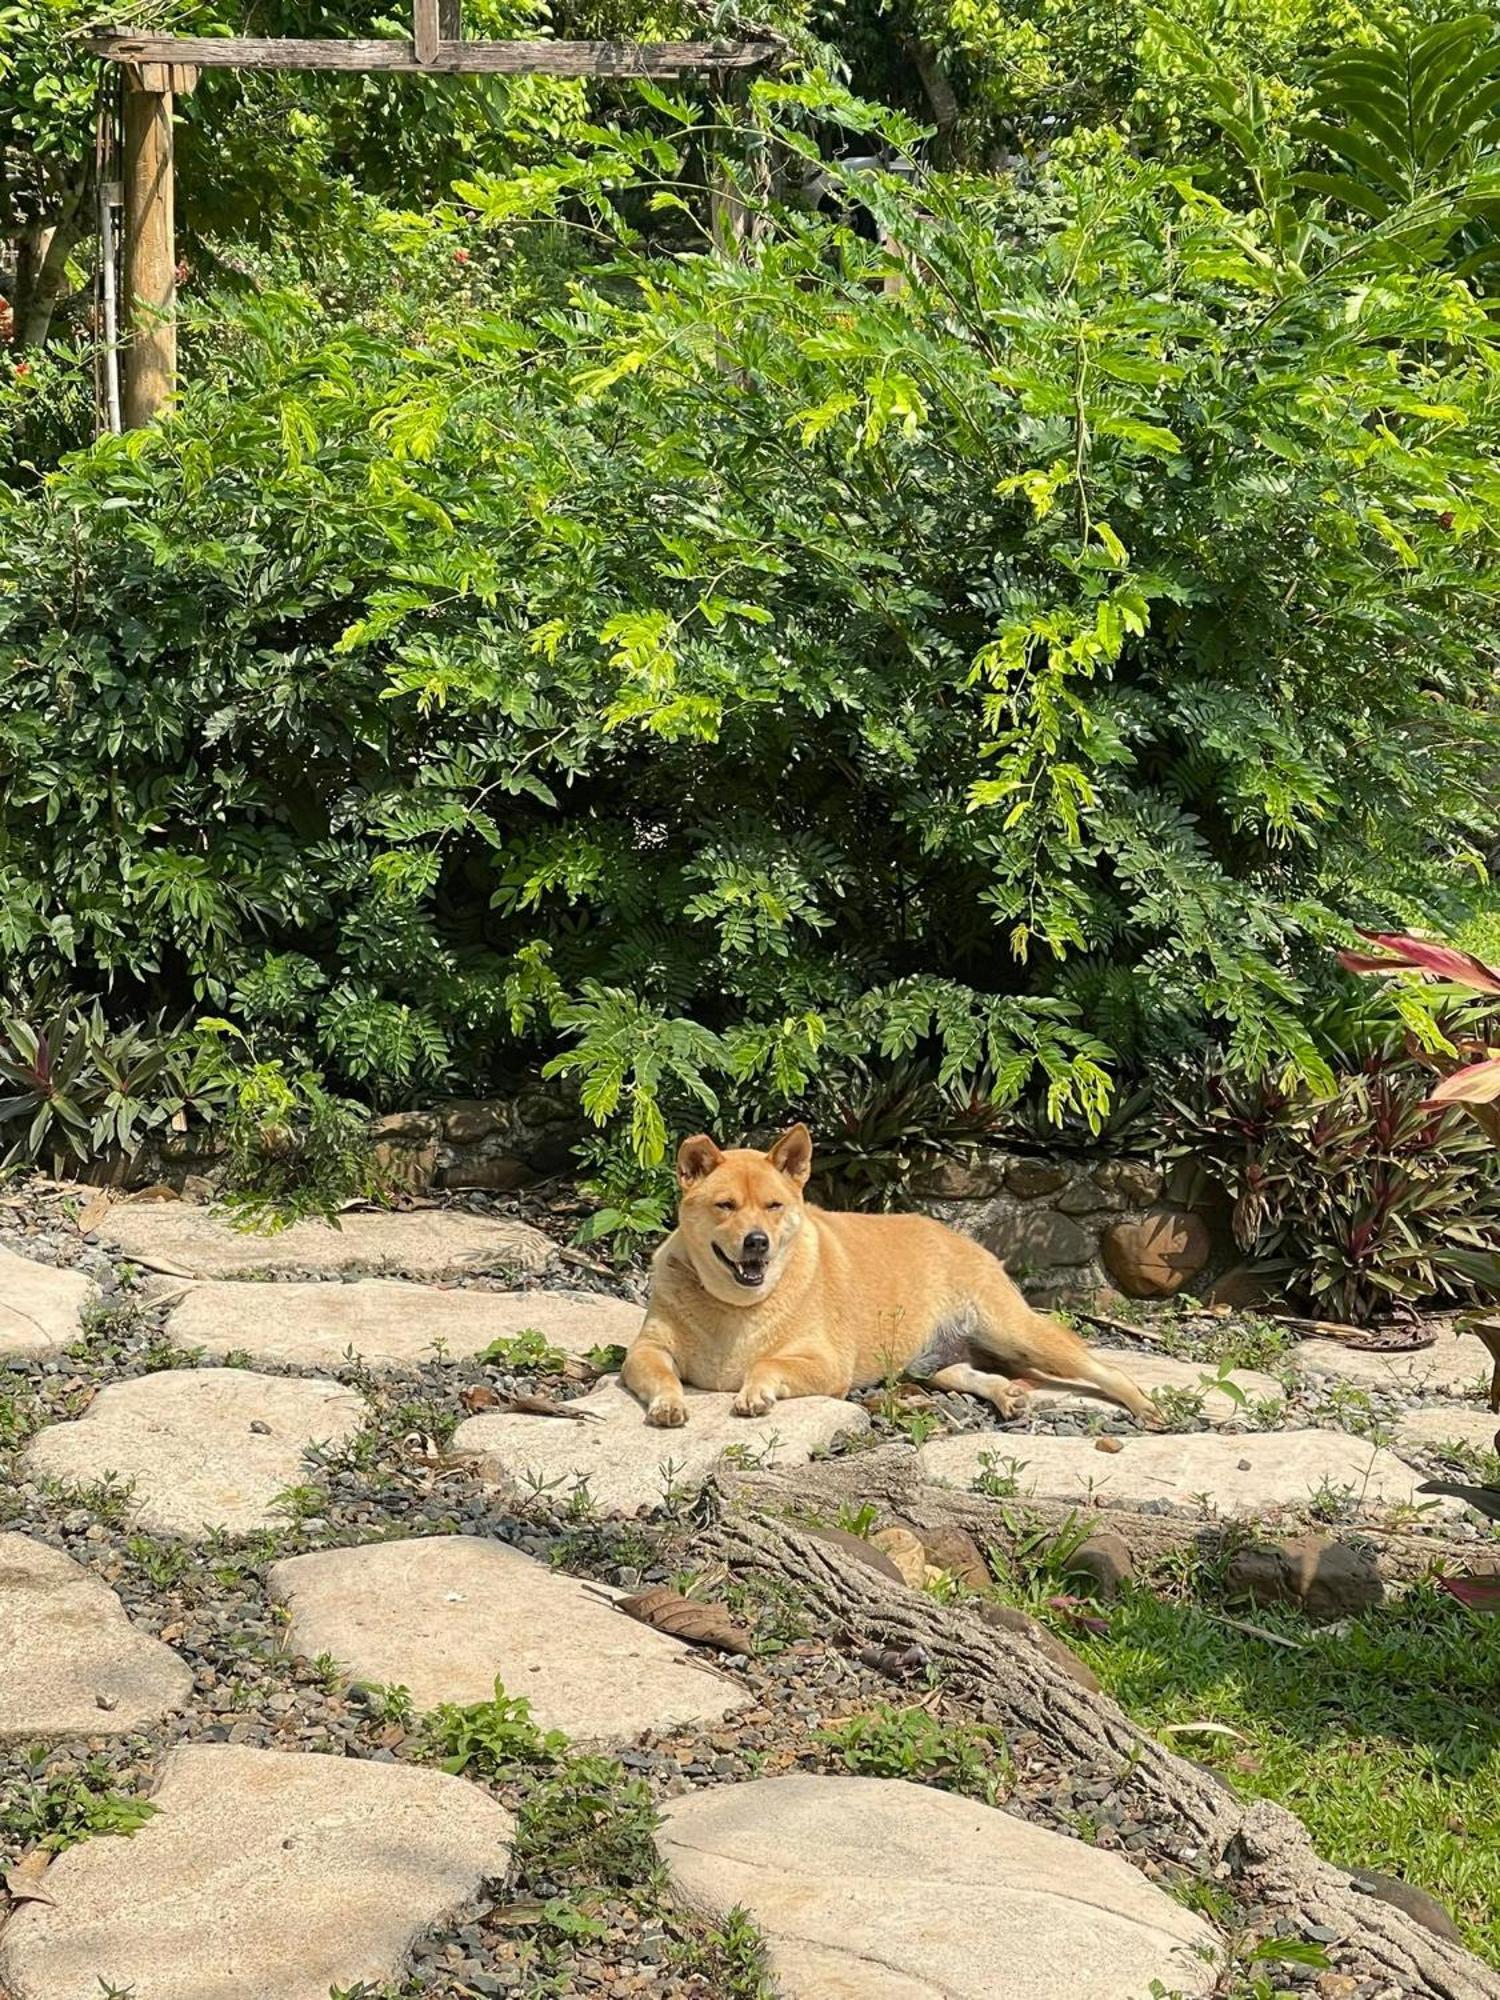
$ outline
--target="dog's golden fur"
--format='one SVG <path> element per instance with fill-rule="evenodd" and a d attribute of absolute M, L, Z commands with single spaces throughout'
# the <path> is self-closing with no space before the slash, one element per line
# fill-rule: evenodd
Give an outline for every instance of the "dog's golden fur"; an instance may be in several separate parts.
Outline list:
<path fill-rule="evenodd" d="M 673 1428 L 688 1421 L 682 1385 L 736 1393 L 735 1413 L 759 1416 L 784 1397 L 840 1395 L 903 1373 L 986 1398 L 1005 1416 L 1017 1415 L 1025 1399 L 1010 1377 L 1026 1375 L 1091 1384 L 1149 1425 L 1161 1421 L 1153 1405 L 1127 1376 L 1095 1357 L 1076 1333 L 1027 1304 L 996 1257 L 928 1217 L 823 1212 L 802 1198 L 812 1165 L 812 1141 L 805 1125 L 783 1134 L 767 1153 L 746 1148 L 723 1151 L 705 1135 L 684 1141 L 677 1160 L 681 1200 L 677 1227 L 655 1255 L 647 1317 L 624 1362 L 623 1380 L 645 1407 L 647 1423 Z"/>

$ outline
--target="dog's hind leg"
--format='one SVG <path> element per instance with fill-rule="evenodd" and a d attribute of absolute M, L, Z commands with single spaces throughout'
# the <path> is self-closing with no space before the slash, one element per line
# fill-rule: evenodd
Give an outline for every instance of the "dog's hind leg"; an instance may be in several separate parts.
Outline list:
<path fill-rule="evenodd" d="M 947 1391 L 966 1393 L 990 1402 L 1003 1419 L 1015 1419 L 1024 1414 L 1027 1399 L 1024 1390 L 1007 1376 L 973 1367 L 965 1362 L 944 1367 L 923 1378 L 926 1384 Z"/>
<path fill-rule="evenodd" d="M 1080 1336 L 1055 1318 L 1032 1310 L 1001 1268 L 997 1267 L 994 1278 L 975 1302 L 978 1308 L 970 1337 L 975 1348 L 994 1357 L 1012 1373 L 1077 1382 L 1095 1387 L 1151 1429 L 1163 1428 L 1164 1420 L 1154 1404 L 1125 1373 L 1095 1355 Z"/>

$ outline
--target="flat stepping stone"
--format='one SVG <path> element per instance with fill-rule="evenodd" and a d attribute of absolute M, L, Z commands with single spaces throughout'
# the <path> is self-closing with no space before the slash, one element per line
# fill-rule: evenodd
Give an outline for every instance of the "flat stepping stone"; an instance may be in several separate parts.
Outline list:
<path fill-rule="evenodd" d="M 79 1272 L 49 1266 L 0 1246 L 0 1364 L 9 1359 L 41 1359 L 56 1353 L 80 1337 L 82 1313 L 97 1293 L 94 1285 Z"/>
<path fill-rule="evenodd" d="M 1130 2000 L 1157 1990 L 1196 1996 L 1213 1990 L 1220 1950 L 1209 1926 L 1153 1885 L 1124 1859 L 961 1797 L 905 1781 L 796 1774 L 695 1792 L 669 1802 L 656 1843 L 680 1896 L 691 1905 L 745 1909 L 766 1936 L 777 1991 L 787 2000 Z"/>
<path fill-rule="evenodd" d="M 0 1741 L 113 1734 L 144 1728 L 188 1701 L 193 1685 L 192 1669 L 167 1646 L 132 1625 L 113 1590 L 68 1556 L 19 1532 L 0 1536 Z"/>
<path fill-rule="evenodd" d="M 219 1356 L 241 1351 L 256 1361 L 286 1366 L 330 1368 L 341 1364 L 351 1350 L 371 1370 L 413 1368 L 438 1358 L 467 1359 L 500 1341 L 534 1330 L 565 1354 L 581 1356 L 596 1346 L 627 1345 L 641 1327 L 642 1309 L 617 1298 L 584 1293 L 530 1291 L 509 1293 L 456 1289 L 445 1291 L 401 1281 L 370 1279 L 351 1282 L 282 1283 L 273 1287 L 252 1281 L 211 1281 L 195 1287 L 169 1315 L 168 1330 L 177 1344 Z"/>
<path fill-rule="evenodd" d="M 783 1400 L 765 1417 L 748 1419 L 732 1415 L 733 1395 L 685 1390 L 689 1419 L 686 1427 L 668 1430 L 647 1426 L 641 1406 L 613 1374 L 569 1406 L 599 1421 L 568 1421 L 513 1413 L 481 1414 L 460 1423 L 451 1445 L 455 1457 L 472 1462 L 486 1482 L 521 1492 L 554 1491 L 564 1499 L 583 1481 L 599 1510 L 608 1515 L 630 1515 L 660 1507 L 668 1493 L 699 1488 L 729 1450 L 752 1464 L 783 1468 L 806 1462 L 814 1449 L 828 1446 L 837 1435 L 868 1430 L 868 1414 L 844 1400 L 818 1397 Z"/>
<path fill-rule="evenodd" d="M 1500 1416 L 1490 1410 L 1486 1402 L 1483 1406 L 1442 1404 L 1407 1411 L 1395 1425 L 1395 1442 L 1398 1447 L 1409 1446 L 1428 1452 L 1439 1446 L 1458 1444 L 1476 1452 L 1494 1455 L 1497 1449 L 1496 1439 L 1500 1432 Z"/>
<path fill-rule="evenodd" d="M 1450 1397 L 1487 1396 L 1493 1364 L 1484 1344 L 1472 1336 L 1461 1336 L 1444 1327 L 1431 1347 L 1403 1352 L 1382 1353 L 1350 1347 L 1333 1340 L 1313 1339 L 1298 1343 L 1291 1351 L 1291 1364 L 1301 1375 L 1320 1374 L 1365 1387 L 1401 1394 L 1426 1394 Z"/>
<path fill-rule="evenodd" d="M 370 1761 L 219 1745 L 178 1748 L 167 1755 L 153 1800 L 160 1810 L 132 1838 L 94 1837 L 60 1855 L 43 1878 L 50 1901 L 17 1905 L 0 1935 L 0 1990 L 11 2000 L 99 2000 L 104 1991 L 154 2000 L 327 2000 L 331 1990 L 381 1988 L 400 1973 L 412 1943 L 426 1930 L 468 1917 L 481 1903 L 485 1884 L 506 1874 L 513 1835 L 512 1817 L 478 1787 L 438 1772 Z"/>
<path fill-rule="evenodd" d="M 1203 1417 L 1212 1424 L 1228 1423 L 1244 1416 L 1248 1405 L 1261 1401 L 1284 1404 L 1286 1394 L 1277 1378 L 1252 1370 L 1232 1370 L 1224 1379 L 1232 1383 L 1246 1400 L 1242 1404 L 1217 1384 L 1221 1379 L 1215 1366 L 1132 1349 L 1097 1349 L 1098 1358 L 1125 1371 L 1149 1396 L 1162 1389 L 1186 1392 L 1201 1398 Z M 1035 1412 L 1067 1411 L 1120 1413 L 1118 1405 L 1100 1392 L 1084 1385 L 1044 1381 L 1026 1384 L 1029 1408 Z"/>
<path fill-rule="evenodd" d="M 288 1644 L 308 1659 L 327 1652 L 362 1683 L 407 1688 L 418 1711 L 491 1699 L 497 1674 L 509 1696 L 526 1696 L 539 1726 L 563 1730 L 576 1744 L 631 1741 L 645 1729 L 718 1720 L 750 1699 L 749 1693 L 696 1668 L 690 1647 L 597 1601 L 578 1584 L 499 1542 L 453 1535 L 380 1543 L 301 1556 L 275 1564 L 267 1578 L 271 1597 L 291 1608 Z"/>
<path fill-rule="evenodd" d="M 1014 1476 L 1014 1493 L 1072 1502 L 1094 1500 L 1127 1507 L 1166 1502 L 1171 1508 L 1239 1517 L 1282 1508 L 1305 1514 L 1314 1496 L 1328 1493 L 1357 1503 L 1362 1512 L 1377 1513 L 1397 1505 L 1418 1505 L 1444 1515 L 1456 1514 L 1459 1504 L 1416 1494 L 1423 1476 L 1390 1451 L 1337 1431 L 1312 1429 L 1225 1436 L 1210 1432 L 1123 1436 L 1117 1453 L 1100 1452 L 1097 1441 L 1086 1437 L 969 1433 L 936 1440 L 920 1448 L 923 1474 L 940 1482 L 965 1489 Z"/>
<path fill-rule="evenodd" d="M 287 1488 L 307 1480 L 305 1450 L 313 1443 L 340 1446 L 359 1430 L 366 1414 L 362 1399 L 336 1382 L 312 1378 L 271 1377 L 234 1369 L 165 1371 L 105 1386 L 81 1418 L 48 1428 L 34 1438 L 22 1457 L 23 1470 L 31 1477 L 49 1476 L 75 1487 L 106 1480 L 131 1487 L 130 1513 L 135 1524 L 157 1534 L 191 1536 L 216 1528 L 238 1535 L 287 1524 L 287 1515 L 274 1504 Z"/>
<path fill-rule="evenodd" d="M 477 1273 L 540 1272 L 552 1259 L 555 1245 L 541 1232 L 519 1221 L 478 1217 L 454 1210 L 347 1213 L 334 1226 L 320 1220 L 302 1220 L 270 1236 L 242 1231 L 208 1209 L 182 1202 L 121 1205 L 109 1211 L 98 1231 L 126 1255 L 172 1266 L 174 1274 L 228 1279 L 248 1274 L 300 1276 L 310 1273 L 401 1274 L 429 1280 Z"/>

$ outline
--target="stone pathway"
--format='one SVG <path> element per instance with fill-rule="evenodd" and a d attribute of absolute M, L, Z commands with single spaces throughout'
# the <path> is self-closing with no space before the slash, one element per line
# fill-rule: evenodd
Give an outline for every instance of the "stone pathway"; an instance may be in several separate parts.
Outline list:
<path fill-rule="evenodd" d="M 595 1507 L 607 1515 L 630 1515 L 660 1507 L 666 1498 L 690 1495 L 729 1452 L 745 1463 L 783 1467 L 805 1462 L 813 1451 L 869 1428 L 867 1414 L 848 1402 L 827 1398 L 800 1398 L 779 1403 L 766 1418 L 746 1419 L 732 1414 L 733 1396 L 687 1390 L 688 1424 L 669 1431 L 646 1426 L 640 1405 L 613 1375 L 570 1406 L 584 1415 L 580 1422 L 546 1421 L 529 1415 L 482 1414 L 461 1423 L 452 1441 L 455 1456 L 473 1462 L 484 1480 L 523 1493 L 550 1493 L 564 1500 L 583 1483 Z"/>
<path fill-rule="evenodd" d="M 1221 1372 L 1204 1364 L 1139 1350 L 1098 1348 L 1099 1358 L 1125 1371 L 1135 1383 L 1153 1397 L 1164 1390 L 1199 1403 L 1205 1420 L 1216 1425 L 1238 1421 L 1254 1405 L 1280 1407 L 1286 1401 L 1285 1390 L 1277 1377 L 1244 1368 Z M 1118 1405 L 1089 1386 L 1041 1381 L 1028 1389 L 1028 1404 L 1033 1413 L 1060 1410 L 1117 1413 Z"/>
<path fill-rule="evenodd" d="M 306 1368 L 338 1368 L 351 1353 L 370 1370 L 404 1369 L 435 1358 L 465 1359 L 526 1333 L 539 1333 L 550 1347 L 579 1358 L 597 1347 L 626 1346 L 640 1328 L 641 1310 L 628 1302 L 598 1294 L 536 1291 L 511 1293 L 459 1289 L 441 1290 L 409 1282 L 373 1279 L 344 1283 L 267 1283 L 220 1281 L 197 1284 L 168 1316 L 168 1333 L 180 1346 L 219 1356 L 242 1353 L 259 1363 Z"/>
<path fill-rule="evenodd" d="M 305 1219 L 269 1237 L 239 1230 L 213 1212 L 184 1202 L 117 1205 L 99 1223 L 98 1234 L 130 1257 L 172 1267 L 170 1274 L 222 1279 L 255 1274 L 397 1274 L 433 1280 L 478 1274 L 495 1276 L 542 1272 L 553 1259 L 556 1247 L 540 1231 L 516 1221 L 478 1217 L 459 1210 L 431 1209 L 399 1213 L 355 1211 L 342 1216 L 337 1225 Z"/>
<path fill-rule="evenodd" d="M 1291 1361 L 1298 1374 L 1323 1377 L 1368 1388 L 1403 1394 L 1413 1393 L 1461 1399 L 1487 1396 L 1492 1365 L 1484 1347 L 1476 1339 L 1443 1329 L 1431 1347 L 1402 1353 L 1382 1353 L 1357 1349 L 1332 1340 L 1307 1340 L 1293 1347 Z"/>
<path fill-rule="evenodd" d="M 0 1246 L 0 1366 L 10 1359 L 37 1358 L 57 1353 L 79 1336 L 83 1311 L 96 1295 L 96 1286 L 78 1273 L 45 1265 Z"/>
<path fill-rule="evenodd" d="M 168 1370 L 109 1385 L 101 1391 L 80 1420 L 45 1429 L 29 1446 L 22 1460 L 24 1472 L 77 1488 L 106 1483 L 129 1488 L 128 1510 L 135 1524 L 160 1534 L 193 1537 L 216 1528 L 238 1536 L 288 1523 L 279 1498 L 307 1477 L 306 1452 L 311 1445 L 335 1447 L 351 1439 L 364 1422 L 363 1400 L 334 1381 L 259 1375 L 233 1368 L 208 1371 Z"/>
<path fill-rule="evenodd" d="M 700 1793 L 670 1804 L 657 1843 L 681 1893 L 720 1911 L 742 1906 L 767 1936 L 783 2000 L 937 2000 L 1142 2000 L 1156 1982 L 1175 1995 L 1211 1993 L 1221 1952 L 1209 1926 L 1148 1882 L 1123 1858 L 1087 1848 L 993 1808 L 924 1786 L 863 1777 L 787 1776 Z"/>
<path fill-rule="evenodd" d="M 553 1991 L 551 1961 L 524 1945 L 497 1976 L 493 1939 L 538 1924 L 558 1886 L 546 1875 L 516 1888 L 511 1807 L 528 1812 L 547 1767 L 445 1776 L 418 1718 L 444 1706 L 526 1696 L 535 1723 L 651 1776 L 666 1813 L 657 1843 L 683 1905 L 747 1909 L 766 1938 L 783 2000 L 1143 2000 L 1147 1993 L 1208 1994 L 1216 1980 L 1214 1931 L 1151 1881 L 1153 1830 L 1115 1812 L 1116 1853 L 1040 1825 L 1061 1774 L 1024 1786 L 1021 1750 L 1007 1811 L 894 1778 L 754 1774 L 831 1757 L 819 1727 L 861 1705 L 917 1703 L 834 1639 L 789 1628 L 759 1659 L 724 1664 L 613 1609 L 614 1590 L 565 1573 L 608 1546 L 607 1575 L 633 1587 L 672 1579 L 639 1515 L 685 1505 L 723 1461 L 783 1468 L 861 1444 L 873 1418 L 855 1402 L 800 1398 L 755 1421 L 733 1416 L 730 1396 L 688 1392 L 688 1426 L 655 1431 L 613 1373 L 578 1394 L 579 1368 L 542 1377 L 573 1417 L 484 1410 L 449 1428 L 460 1410 L 532 1379 L 504 1346 L 531 1332 L 571 1359 L 630 1341 L 640 1308 L 601 1292 L 490 1289 L 552 1268 L 554 1246 L 526 1225 L 436 1207 L 250 1237 L 187 1203 L 118 1206 L 98 1234 L 188 1287 L 152 1320 L 154 1347 L 130 1320 L 68 1356 L 96 1287 L 80 1274 L 0 1251 L 0 1359 L 28 1365 L 51 1420 L 0 1468 L 19 1472 L 12 1512 L 28 1532 L 0 1534 L 0 1733 L 32 1783 L 34 1742 L 104 1756 L 160 1809 L 131 1838 L 83 1837 L 46 1870 L 43 1900 L 16 1904 L 0 1927 L 2 2000 L 317 2000 L 398 1980 L 415 1954 L 418 1992 L 452 1997 Z M 1498 1424 L 1476 1392 L 1487 1362 L 1477 1343 L 1448 1337 L 1426 1355 L 1377 1357 L 1314 1341 L 1293 1350 L 1287 1380 L 1131 1349 L 1116 1358 L 1146 1389 L 1177 1394 L 1175 1434 L 1145 1435 L 1085 1389 L 1040 1385 L 1021 1424 L 1000 1429 L 980 1406 L 917 1398 L 920 1423 L 974 1424 L 920 1445 L 925 1477 L 987 1492 L 1240 1515 L 1433 1506 L 1414 1490 L 1448 1443 L 1487 1452 Z M 578 1987 L 703 2000 L 639 1926 L 634 1885 L 611 1935 L 639 1969 Z M 204 1543 L 268 1529 L 288 1538 L 238 1565 Z M 1338 1383 L 1361 1392 L 1350 1421 L 1379 1424 L 1391 1447 L 1335 1426 Z M 249 1359 L 255 1366 L 157 1366 L 169 1350 Z M 657 1763 L 674 1733 L 688 1742 L 679 1764 Z M 1447 1500 L 1422 1518 L 1467 1518 Z M 498 1902 L 491 1931 L 469 1915 Z"/>
<path fill-rule="evenodd" d="M 1133 1435 L 1113 1441 L 1119 1448 L 1106 1455 L 1096 1439 L 1034 1435 L 972 1433 L 938 1439 L 921 1448 L 922 1470 L 935 1481 L 952 1486 L 1058 1500 L 1136 1506 L 1159 1504 L 1199 1514 L 1244 1517 L 1284 1509 L 1305 1512 L 1321 1499 L 1372 1513 L 1395 1506 L 1421 1505 L 1442 1516 L 1457 1517 L 1462 1503 L 1416 1494 L 1422 1475 L 1392 1453 L 1365 1440 L 1325 1429 L 1244 1434 Z"/>
<path fill-rule="evenodd" d="M 20 1533 L 0 1534 L 0 1737 L 14 1741 L 128 1732 L 148 1725 L 186 1702 L 192 1690 L 192 1671 L 174 1652 L 132 1625 L 114 1591 L 66 1555 Z"/>
<path fill-rule="evenodd" d="M 718 1719 L 749 1699 L 742 1690 L 707 1670 L 690 1647 L 603 1604 L 583 1586 L 495 1542 L 452 1536 L 380 1543 L 301 1556 L 274 1565 L 267 1582 L 272 1598 L 290 1607 L 289 1646 L 308 1657 L 328 1654 L 362 1683 L 406 1687 L 418 1711 L 489 1700 L 498 1674 L 509 1695 L 528 1697 L 539 1726 L 560 1729 L 580 1745 L 626 1743 L 647 1729 Z"/>
<path fill-rule="evenodd" d="M 46 1871 L 46 1901 L 23 1902 L 0 1930 L 0 1990 L 11 2000 L 101 2000 L 102 1992 L 147 2000 L 329 2000 L 329 1991 L 387 1979 L 419 1933 L 474 1909 L 486 1884 L 504 1879 L 514 1830 L 511 1815 L 475 1786 L 428 1769 L 215 1745 L 174 1750 L 166 1759 L 154 1800 L 158 1813 L 128 1840 L 103 1838 L 72 1847 Z"/>

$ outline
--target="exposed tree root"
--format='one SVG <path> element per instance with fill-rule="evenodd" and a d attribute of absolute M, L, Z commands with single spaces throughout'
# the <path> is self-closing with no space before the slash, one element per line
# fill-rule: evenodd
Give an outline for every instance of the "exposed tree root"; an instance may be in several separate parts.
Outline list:
<path fill-rule="evenodd" d="M 1500 1975 L 1398 1908 L 1359 1889 L 1349 1874 L 1319 1859 L 1300 1820 L 1269 1802 L 1242 1803 L 1212 1774 L 1172 1753 L 1126 1717 L 1110 1697 L 1087 1693 L 1040 1652 L 986 1624 L 963 1604 L 946 1605 L 894 1582 L 782 1517 L 730 1510 L 707 1532 L 708 1553 L 732 1566 L 782 1579 L 828 1628 L 858 1643 L 920 1648 L 951 1688 L 990 1704 L 1011 1735 L 1031 1732 L 1069 1763 L 1117 1765 L 1122 1795 L 1176 1829 L 1181 1860 L 1226 1860 L 1245 1891 L 1303 1926 L 1327 1927 L 1404 1994 L 1432 2000 L 1500 2000 Z"/>

